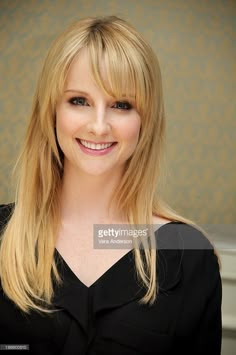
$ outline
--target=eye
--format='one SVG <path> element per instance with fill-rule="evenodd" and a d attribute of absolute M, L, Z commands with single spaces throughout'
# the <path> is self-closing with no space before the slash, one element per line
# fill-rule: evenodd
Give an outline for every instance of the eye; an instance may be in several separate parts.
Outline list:
<path fill-rule="evenodd" d="M 74 97 L 70 99 L 69 102 L 70 103 L 73 105 L 84 106 L 86 101 L 87 100 L 83 97 Z"/>
<path fill-rule="evenodd" d="M 132 105 L 130 103 L 126 102 L 123 102 L 120 101 L 116 102 L 115 106 L 116 106 L 115 108 L 123 110 L 128 110 L 132 109 Z"/>

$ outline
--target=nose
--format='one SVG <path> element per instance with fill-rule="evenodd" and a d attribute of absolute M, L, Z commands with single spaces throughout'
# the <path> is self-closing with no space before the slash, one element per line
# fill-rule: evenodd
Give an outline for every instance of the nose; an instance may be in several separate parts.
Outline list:
<path fill-rule="evenodd" d="M 111 128 L 109 120 L 108 113 L 104 107 L 103 107 L 94 108 L 93 113 L 92 111 L 89 122 L 87 128 L 88 126 L 89 133 L 90 133 L 97 136 L 104 136 L 106 135 L 110 132 Z"/>

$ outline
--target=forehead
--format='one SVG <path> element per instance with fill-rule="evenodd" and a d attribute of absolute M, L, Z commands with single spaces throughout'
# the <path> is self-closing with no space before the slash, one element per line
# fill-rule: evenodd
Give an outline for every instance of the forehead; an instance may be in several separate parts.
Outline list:
<path fill-rule="evenodd" d="M 67 75 L 66 82 L 66 86 L 71 85 L 75 85 L 79 84 L 84 85 L 94 82 L 88 53 L 86 49 L 82 49 L 79 53 L 74 59 L 71 64 Z M 107 79 L 104 76 L 103 80 Z"/>

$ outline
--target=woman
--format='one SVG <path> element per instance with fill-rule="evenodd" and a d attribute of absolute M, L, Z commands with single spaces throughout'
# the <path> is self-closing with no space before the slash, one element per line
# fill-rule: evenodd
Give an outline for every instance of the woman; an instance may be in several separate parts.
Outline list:
<path fill-rule="evenodd" d="M 61 35 L 51 47 L 38 82 L 29 126 L 17 167 L 19 174 L 15 204 L 1 205 L 1 222 L 0 273 L 1 285 L 0 310 L 0 344 L 25 344 L 33 354 L 175 354 L 221 354 L 221 283 L 217 254 L 205 234 L 190 221 L 180 216 L 161 200 L 156 184 L 161 182 L 163 148 L 165 137 L 165 121 L 159 65 L 153 50 L 131 25 L 116 16 L 86 18 L 74 24 Z M 140 224 L 147 225 L 149 233 L 145 236 L 132 239 L 133 243 L 128 248 L 95 248 L 93 243 L 99 242 L 92 226 L 124 225 L 134 229 Z"/>

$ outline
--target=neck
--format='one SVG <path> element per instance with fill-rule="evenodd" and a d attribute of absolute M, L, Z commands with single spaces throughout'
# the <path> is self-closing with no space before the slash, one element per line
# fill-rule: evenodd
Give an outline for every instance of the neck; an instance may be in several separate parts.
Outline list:
<path fill-rule="evenodd" d="M 91 222 L 91 219 L 95 223 L 108 223 L 112 221 L 119 221 L 123 220 L 121 214 L 117 211 L 115 207 L 111 205 L 109 210 L 110 202 L 114 193 L 118 187 L 121 178 L 121 174 L 110 174 L 95 176 L 86 174 L 70 167 L 67 167 L 64 171 L 61 195 L 61 217 L 63 222 L 70 223 L 76 223 L 76 221 Z"/>

